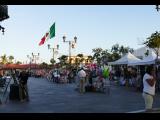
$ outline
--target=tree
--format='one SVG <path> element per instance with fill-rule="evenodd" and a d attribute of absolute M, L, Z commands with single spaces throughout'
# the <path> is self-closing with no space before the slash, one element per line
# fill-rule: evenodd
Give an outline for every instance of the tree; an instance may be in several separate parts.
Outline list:
<path fill-rule="evenodd" d="M 52 58 L 51 57 L 50 62 L 53 66 L 54 65 L 56 61 Z"/>
<path fill-rule="evenodd" d="M 5 53 L 4 55 L 0 57 L 1 59 L 1 64 L 5 64 L 8 63 L 7 57 Z"/>
<path fill-rule="evenodd" d="M 79 63 L 80 65 L 79 58 L 76 57 L 75 60 L 75 66 L 78 67 Z"/>
<path fill-rule="evenodd" d="M 132 53 L 134 52 L 134 49 L 133 48 L 129 48 L 129 52 Z"/>
<path fill-rule="evenodd" d="M 129 52 L 129 47 L 124 47 L 122 44 L 121 47 L 119 49 L 119 54 L 122 56 Z"/>
<path fill-rule="evenodd" d="M 9 63 L 13 63 L 14 56 L 13 58 L 12 54 L 10 57 L 9 55 Z"/>
<path fill-rule="evenodd" d="M 114 53 L 111 54 L 109 51 L 110 50 L 105 49 L 107 50 L 104 50 L 100 48 L 95 48 L 97 49 L 93 49 L 94 54 L 92 58 L 91 56 L 91 60 L 94 60 L 95 59 L 99 65 L 102 64 L 107 64 L 107 62 L 113 61 L 117 59 L 117 57 L 114 58 L 115 54 L 118 55 L 118 53 L 115 53 L 119 51 L 116 51 L 116 48 Z"/>
<path fill-rule="evenodd" d="M 113 61 L 118 60 L 121 56 L 120 52 L 120 48 L 119 44 L 116 44 L 112 46 L 111 51 L 112 53 L 111 58 Z M 123 47 L 122 46 L 121 51 L 123 51 Z"/>
<path fill-rule="evenodd" d="M 16 64 L 22 64 L 22 62 L 18 61 L 17 60 Z"/>
<path fill-rule="evenodd" d="M 76 56 L 80 58 L 79 61 L 81 64 L 84 60 L 84 55 L 83 54 L 79 54 Z"/>
<path fill-rule="evenodd" d="M 133 53 L 134 51 L 134 49 L 129 47 L 124 47 L 123 45 L 119 46 L 119 44 L 116 44 L 112 46 L 111 50 L 112 54 L 112 58 L 113 60 L 117 60 L 118 59 L 124 55 L 129 52 Z"/>
<path fill-rule="evenodd" d="M 122 46 L 124 45 L 119 46 L 119 44 L 116 44 L 112 46 L 111 52 L 119 54 L 121 56 L 122 56 L 129 52 L 133 53 L 134 52 L 133 48 L 127 47 Z"/>
<path fill-rule="evenodd" d="M 101 48 L 94 48 L 96 49 L 92 49 L 92 51 L 94 54 L 93 55 L 93 59 L 96 60 L 98 65 L 100 65 L 101 61 L 101 52 L 104 50 Z"/>
<path fill-rule="evenodd" d="M 144 53 L 146 57 L 147 56 L 149 55 L 149 50 L 148 50 Z"/>
<path fill-rule="evenodd" d="M 4 55 L 0 57 L 1 61 L 1 64 L 9 64 L 13 63 L 13 61 L 14 57 L 11 55 L 7 57 L 7 55 L 5 53 Z"/>
<path fill-rule="evenodd" d="M 59 62 L 61 66 L 67 65 L 67 61 L 68 57 L 69 56 L 63 55 L 62 56 L 58 58 L 60 62 Z"/>
<path fill-rule="evenodd" d="M 49 67 L 47 63 L 44 62 L 40 64 L 40 68 L 42 68 L 45 69 L 43 68 L 47 69 Z"/>
<path fill-rule="evenodd" d="M 88 62 L 91 63 L 92 63 L 93 59 L 93 57 L 91 55 L 87 57 Z"/>
<path fill-rule="evenodd" d="M 113 53 L 119 53 L 119 48 L 120 48 L 119 44 L 116 44 L 112 46 L 111 51 Z"/>
<path fill-rule="evenodd" d="M 150 37 L 148 37 L 146 41 L 142 43 L 145 45 L 150 48 L 151 48 L 155 51 L 157 58 L 156 57 L 156 62 L 157 62 L 159 54 L 160 46 L 160 34 L 157 30 L 154 34 L 153 32 Z"/>
<path fill-rule="evenodd" d="M 109 56 L 111 55 L 109 54 L 107 48 L 106 50 L 102 50 L 101 55 L 101 61 L 103 64 L 107 64 Z"/>

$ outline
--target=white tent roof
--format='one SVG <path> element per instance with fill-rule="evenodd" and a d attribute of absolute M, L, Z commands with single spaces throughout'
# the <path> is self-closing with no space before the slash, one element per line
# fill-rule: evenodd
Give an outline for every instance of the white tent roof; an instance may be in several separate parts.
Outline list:
<path fill-rule="evenodd" d="M 128 53 L 124 56 L 118 60 L 116 60 L 115 62 L 111 62 L 108 64 L 112 65 L 115 65 L 126 64 L 130 63 L 135 62 L 135 63 L 141 61 L 141 60 L 133 55 L 129 52 L 130 53 Z"/>
<path fill-rule="evenodd" d="M 144 65 L 151 64 L 155 64 L 156 54 L 152 51 L 149 55 L 142 60 L 141 61 L 129 64 L 130 65 Z M 157 58 L 160 59 L 160 57 Z"/>

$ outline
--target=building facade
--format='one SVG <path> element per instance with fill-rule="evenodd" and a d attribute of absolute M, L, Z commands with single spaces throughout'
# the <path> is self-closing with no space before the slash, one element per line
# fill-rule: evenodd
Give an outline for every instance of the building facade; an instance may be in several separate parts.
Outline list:
<path fill-rule="evenodd" d="M 77 56 L 73 56 L 69 57 L 71 58 L 71 64 L 74 64 L 80 60 L 81 60 L 81 58 Z M 92 63 L 91 62 L 88 58 L 88 56 L 83 56 L 83 59 L 81 63 L 86 64 Z M 69 62 L 69 58 L 68 56 L 67 62 Z"/>

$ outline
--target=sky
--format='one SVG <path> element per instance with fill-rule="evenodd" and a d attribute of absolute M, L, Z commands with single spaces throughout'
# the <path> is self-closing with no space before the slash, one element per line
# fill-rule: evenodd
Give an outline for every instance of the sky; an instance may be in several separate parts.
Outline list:
<path fill-rule="evenodd" d="M 29 62 L 27 55 L 31 56 L 32 51 L 36 56 L 39 52 L 40 54 L 38 62 L 49 62 L 53 55 L 53 52 L 47 48 L 47 44 L 51 44 L 52 48 L 59 44 L 59 50 L 57 55 L 55 55 L 55 59 L 63 54 L 68 56 L 68 43 L 64 43 L 62 38 L 65 34 L 67 41 L 73 41 L 75 36 L 77 37 L 77 43 L 74 49 L 71 50 L 72 55 L 75 55 L 81 53 L 85 55 L 89 55 L 92 54 L 92 49 L 100 47 L 103 49 L 111 49 L 112 45 L 117 43 L 124 46 L 128 46 L 135 49 L 142 47 L 141 43 L 146 40 L 146 38 L 152 36 L 150 35 L 156 31 L 160 31 L 160 12 L 156 12 L 155 5 L 8 5 L 8 13 L 10 18 L 5 20 L 0 23 L 5 29 L 4 36 L 0 30 L 0 56 L 6 54 L 7 56 L 12 55 L 14 56 L 16 61 L 19 60 L 25 63 Z M 49 29 L 54 22 L 56 23 L 56 33 L 55 37 L 47 41 L 44 45 L 40 46 L 38 45 L 41 39 Z"/>

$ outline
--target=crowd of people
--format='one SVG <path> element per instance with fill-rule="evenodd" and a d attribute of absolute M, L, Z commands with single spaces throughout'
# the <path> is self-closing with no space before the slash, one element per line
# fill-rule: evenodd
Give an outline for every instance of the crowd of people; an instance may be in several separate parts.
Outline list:
<path fill-rule="evenodd" d="M 19 96 L 21 101 L 25 101 L 23 100 L 29 101 L 29 97 L 28 93 L 27 82 L 29 76 L 33 76 L 36 77 L 35 73 L 36 74 L 37 74 L 41 77 L 43 77 L 54 83 L 60 84 L 71 83 L 75 83 L 78 91 L 82 94 L 86 92 L 93 91 L 91 92 L 103 91 L 103 93 L 106 88 L 107 81 L 109 86 L 113 80 L 113 84 L 116 80 L 120 86 L 135 87 L 137 91 L 138 90 L 141 90 L 143 94 L 142 93 L 145 102 L 145 106 L 146 110 L 148 110 L 152 109 L 153 100 L 156 90 L 159 90 L 160 76 L 160 67 L 155 67 L 154 69 L 153 65 L 151 66 L 136 67 L 120 66 L 115 66 L 111 68 L 112 67 L 106 66 L 90 66 L 92 67 L 83 66 L 76 69 L 74 68 L 70 69 L 64 68 L 56 68 L 49 70 L 41 69 L 43 70 L 35 70 L 34 73 L 30 71 L 30 72 L 25 70 L 19 71 L 11 71 L 13 80 L 14 80 L 14 83 L 19 84 Z M 3 76 L 2 72 L 1 71 L 0 77 L 2 78 Z"/>
<path fill-rule="evenodd" d="M 143 77 L 145 73 L 148 66 L 130 67 L 124 66 L 126 67 L 119 67 L 111 70 L 110 73 L 110 80 L 111 80 L 115 81 L 114 80 L 118 81 L 118 84 L 121 86 L 133 87 L 138 91 L 142 91 L 143 89 Z M 157 81 L 156 86 L 156 90 L 157 92 L 160 91 L 160 67 L 156 67 L 156 77 Z"/>
<path fill-rule="evenodd" d="M 118 83 L 118 85 L 123 86 L 134 87 L 139 91 L 143 89 L 143 81 L 142 81 L 145 70 L 143 71 L 138 68 L 130 67 L 112 67 L 112 68 L 108 66 L 92 66 L 90 67 L 84 66 L 76 69 L 74 68 L 70 69 L 64 68 L 55 68 L 51 70 L 47 70 L 41 69 L 43 70 L 37 70 L 36 74 L 37 73 L 40 77 L 46 78 L 50 81 L 54 83 L 60 84 L 71 83 L 75 83 L 77 86 L 77 88 L 81 88 L 79 87 L 83 84 L 84 87 L 82 88 L 86 90 L 84 91 L 98 91 L 98 89 L 103 89 L 105 84 L 107 80 L 111 82 L 114 81 Z M 81 76 L 80 71 L 84 71 L 85 75 L 81 75 L 84 76 L 86 77 L 82 77 Z M 81 79 L 83 78 L 83 80 Z"/>
<path fill-rule="evenodd" d="M 56 68 L 51 70 L 47 73 L 46 73 L 45 77 L 49 80 L 53 82 L 54 83 L 74 83 L 75 82 L 76 70 L 77 69 L 66 69 L 62 68 L 64 69 Z"/>
<path fill-rule="evenodd" d="M 42 78 L 46 78 L 49 81 L 53 83 L 60 84 L 64 84 L 75 83 L 77 87 L 81 93 L 85 91 L 97 91 L 101 89 L 101 91 L 103 90 L 107 79 L 109 79 L 109 67 L 105 66 L 106 67 L 94 66 L 82 66 L 84 67 L 72 68 L 62 68 L 60 67 L 54 68 L 50 70 L 43 69 L 37 70 L 31 72 L 31 76 L 36 77 L 38 76 Z M 83 91 L 82 89 L 83 87 Z"/>

